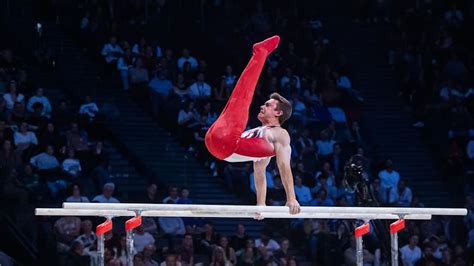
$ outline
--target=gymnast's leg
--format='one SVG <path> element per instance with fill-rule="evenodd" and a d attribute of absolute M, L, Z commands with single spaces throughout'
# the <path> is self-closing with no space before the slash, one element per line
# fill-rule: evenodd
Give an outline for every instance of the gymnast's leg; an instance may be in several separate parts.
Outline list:
<path fill-rule="evenodd" d="M 205 143 L 210 153 L 222 160 L 230 156 L 237 149 L 238 141 L 242 133 L 245 129 L 248 121 L 249 108 L 252 100 L 256 85 L 267 57 L 273 50 L 277 48 L 280 39 L 279 36 L 273 36 L 259 43 L 254 44 L 253 49 L 253 54 L 248 64 L 243 71 L 232 92 L 224 109 L 218 118 L 206 133 L 205 139 Z"/>

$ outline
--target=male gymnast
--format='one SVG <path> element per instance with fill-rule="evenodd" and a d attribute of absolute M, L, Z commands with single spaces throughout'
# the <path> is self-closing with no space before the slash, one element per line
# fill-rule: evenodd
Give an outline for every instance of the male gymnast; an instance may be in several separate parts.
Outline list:
<path fill-rule="evenodd" d="M 275 155 L 277 164 L 287 197 L 286 205 L 289 209 L 290 214 L 296 214 L 300 212 L 300 205 L 296 199 L 290 162 L 291 156 L 290 135 L 280 126 L 291 116 L 292 107 L 290 102 L 277 93 L 271 94 L 268 101 L 260 107 L 258 118 L 261 122 L 262 126 L 244 132 L 248 121 L 249 109 L 258 80 L 268 55 L 277 47 L 280 40 L 280 36 L 274 36 L 253 45 L 253 54 L 249 62 L 243 71 L 223 111 L 207 132 L 205 138 L 205 143 L 209 152 L 219 159 L 231 162 L 237 162 L 254 161 L 254 177 L 257 199 L 257 205 L 265 205 L 266 199 L 266 181 L 265 172 L 271 158 Z"/>

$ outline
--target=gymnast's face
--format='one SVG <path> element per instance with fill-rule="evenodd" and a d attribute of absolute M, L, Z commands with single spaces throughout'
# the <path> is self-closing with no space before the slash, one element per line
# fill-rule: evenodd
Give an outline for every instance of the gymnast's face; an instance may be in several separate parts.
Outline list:
<path fill-rule="evenodd" d="M 258 115 L 258 119 L 263 123 L 276 122 L 274 121 L 278 122 L 278 118 L 282 113 L 282 111 L 278 110 L 278 101 L 274 99 L 269 99 L 269 100 L 264 103 L 264 104 L 260 106 L 260 111 Z"/>

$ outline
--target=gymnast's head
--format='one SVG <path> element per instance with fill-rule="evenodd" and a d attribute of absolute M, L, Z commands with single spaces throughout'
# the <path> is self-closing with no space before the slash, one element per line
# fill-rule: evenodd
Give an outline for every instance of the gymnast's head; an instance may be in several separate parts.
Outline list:
<path fill-rule="evenodd" d="M 260 106 L 260 112 L 258 115 L 258 119 L 265 125 L 282 125 L 285 121 L 289 119 L 292 113 L 292 104 L 284 97 L 277 93 L 272 93 L 269 98 L 264 104 Z"/>

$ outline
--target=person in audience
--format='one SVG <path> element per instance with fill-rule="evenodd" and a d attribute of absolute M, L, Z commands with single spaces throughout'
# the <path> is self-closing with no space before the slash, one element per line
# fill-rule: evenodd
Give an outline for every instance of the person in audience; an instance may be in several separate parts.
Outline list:
<path fill-rule="evenodd" d="M 34 95 L 28 99 L 27 105 L 26 107 L 27 111 L 31 112 L 35 111 L 33 109 L 33 105 L 36 103 L 41 103 L 43 107 L 42 110 L 41 115 L 49 118 L 52 112 L 52 107 L 49 100 L 44 94 L 44 89 L 42 88 L 37 88 L 37 89 Z"/>
<path fill-rule="evenodd" d="M 67 146 L 73 149 L 78 153 L 87 153 L 89 149 L 88 142 L 88 135 L 86 131 L 79 129 L 79 126 L 77 122 L 72 122 L 70 127 L 70 131 L 69 129 L 66 134 Z"/>
<path fill-rule="evenodd" d="M 303 185 L 301 177 L 299 175 L 295 175 L 295 185 L 294 190 L 295 188 L 295 193 L 299 202 L 302 204 L 300 205 L 310 205 L 313 200 L 310 189 L 306 186 Z"/>
<path fill-rule="evenodd" d="M 130 87 L 130 77 L 129 70 L 134 66 L 136 59 L 136 57 L 132 57 L 132 53 L 131 53 L 130 49 L 126 49 L 123 55 L 118 60 L 117 64 L 117 68 L 120 74 L 123 88 L 124 91 L 128 92 L 128 91 Z"/>
<path fill-rule="evenodd" d="M 356 248 L 356 242 L 355 237 L 351 237 L 350 242 L 350 247 L 345 250 L 344 253 L 344 257 L 345 265 L 357 265 Z M 364 247 L 363 250 L 363 257 L 364 263 L 373 263 L 375 259 L 375 256 L 371 253 Z"/>
<path fill-rule="evenodd" d="M 157 194 L 158 190 L 157 185 L 154 183 L 152 183 L 148 185 L 146 193 L 144 199 L 143 203 L 160 203 L 159 198 Z"/>
<path fill-rule="evenodd" d="M 150 266 L 159 266 L 158 262 L 153 259 L 156 252 L 156 246 L 152 244 L 151 244 L 144 246 L 143 253 L 144 261 L 145 265 Z"/>
<path fill-rule="evenodd" d="M 76 158 L 75 157 L 75 153 L 74 149 L 69 148 L 71 149 L 68 149 L 68 158 L 63 161 L 62 166 L 63 171 L 64 171 L 69 175 L 74 178 L 78 177 L 80 174 L 82 170 L 81 165 L 78 159 Z"/>
<path fill-rule="evenodd" d="M 0 168 L 7 169 L 16 169 L 21 167 L 23 163 L 23 162 L 18 152 L 17 152 L 13 149 L 13 145 L 11 141 L 9 140 L 4 140 L 2 147 L 2 149 L 0 152 Z"/>
<path fill-rule="evenodd" d="M 175 254 L 168 254 L 166 257 L 165 261 L 164 261 L 159 265 L 162 266 L 182 266 L 182 264 L 177 255 Z"/>
<path fill-rule="evenodd" d="M 171 200 L 173 204 L 177 203 L 179 199 L 179 196 L 178 187 L 173 185 L 169 187 L 168 192 L 168 196 L 165 198 L 164 198 L 162 202 L 165 203 L 169 202 Z"/>
<path fill-rule="evenodd" d="M 106 68 L 105 69 L 107 74 L 110 74 L 114 70 L 116 65 L 117 65 L 117 61 L 124 53 L 117 41 L 117 37 L 116 36 L 112 36 L 109 38 L 109 42 L 104 45 L 101 51 L 101 54 L 104 58 Z"/>
<path fill-rule="evenodd" d="M 92 222 L 89 220 L 85 220 L 81 222 L 82 234 L 75 240 L 78 240 L 82 242 L 84 248 L 87 249 L 91 248 L 92 246 L 96 245 L 97 237 L 94 231 L 93 232 Z"/>
<path fill-rule="evenodd" d="M 18 92 L 17 89 L 17 81 L 13 80 L 11 80 L 8 87 L 8 92 L 3 95 L 3 98 L 6 104 L 6 111 L 8 112 L 12 112 L 15 103 L 19 103 L 23 105 L 24 107 L 24 103 L 25 99 L 24 95 Z"/>
<path fill-rule="evenodd" d="M 226 257 L 232 265 L 236 265 L 237 261 L 237 260 L 234 248 L 229 245 L 229 241 L 227 237 L 225 236 L 221 236 L 219 240 L 219 242 L 218 247 L 222 248 L 224 251 Z"/>
<path fill-rule="evenodd" d="M 73 184 L 72 189 L 72 195 L 67 198 L 66 201 L 67 202 L 89 202 L 89 199 L 86 197 L 81 195 L 81 189 L 79 185 L 77 184 Z"/>
<path fill-rule="evenodd" d="M 409 243 L 400 248 L 400 258 L 404 265 L 411 266 L 416 264 L 418 260 L 420 260 L 422 256 L 422 252 L 420 248 L 418 247 L 418 243 L 419 239 L 417 235 L 412 235 L 409 240 Z"/>
<path fill-rule="evenodd" d="M 408 207 L 411 205 L 413 196 L 412 193 L 411 189 L 405 185 L 405 181 L 400 179 L 397 185 L 397 189 L 394 189 L 390 191 L 389 200 L 389 204 L 399 207 Z"/>
<path fill-rule="evenodd" d="M 184 223 L 181 217 L 159 217 L 158 221 L 162 232 L 170 237 L 180 236 L 184 235 L 186 231 Z M 163 203 L 167 204 L 177 204 L 172 200 L 171 199 Z"/>
<path fill-rule="evenodd" d="M 289 253 L 289 246 L 290 244 L 289 239 L 285 238 L 283 238 L 280 242 L 280 249 L 276 250 L 274 254 L 274 257 L 277 262 L 280 262 L 281 259 L 285 259 L 287 262 L 290 257 Z"/>
<path fill-rule="evenodd" d="M 73 242 L 80 234 L 81 226 L 81 219 L 77 217 L 69 216 L 65 216 L 67 217 L 62 217 L 55 222 L 54 225 L 56 236 L 58 243 L 58 251 L 68 251 L 69 247 Z M 83 249 L 83 246 L 80 248 Z"/>
<path fill-rule="evenodd" d="M 214 227 L 212 223 L 208 222 L 207 221 L 204 225 L 202 234 L 201 235 L 200 246 L 200 250 L 206 254 L 211 255 L 213 250 L 217 245 L 219 240 L 219 234 L 214 231 Z"/>
<path fill-rule="evenodd" d="M 189 197 L 189 189 L 185 188 L 181 189 L 181 191 L 179 199 L 175 202 L 178 204 L 191 204 L 193 203 L 191 199 Z"/>
<path fill-rule="evenodd" d="M 261 261 L 261 257 L 260 253 L 256 247 L 255 246 L 255 242 L 253 239 L 249 238 L 246 242 L 246 246 L 242 249 L 238 251 L 238 265 L 258 265 Z"/>
<path fill-rule="evenodd" d="M 120 201 L 114 197 L 113 198 L 113 194 L 115 189 L 115 184 L 113 183 L 105 183 L 103 187 L 103 193 L 94 197 L 92 201 L 94 202 L 105 203 L 120 203 Z"/>
<path fill-rule="evenodd" d="M 197 76 L 197 81 L 190 86 L 189 91 L 189 96 L 193 99 L 200 99 L 198 100 L 206 99 L 210 98 L 211 94 L 211 86 L 207 83 L 205 81 L 204 73 L 199 73 Z"/>
<path fill-rule="evenodd" d="M 270 257 L 272 257 L 275 251 L 279 249 L 280 249 L 280 245 L 273 239 L 272 238 L 272 234 L 271 232 L 267 230 L 263 230 L 260 234 L 260 238 L 255 239 L 255 247 L 260 250 L 260 252 L 266 254 Z"/>
<path fill-rule="evenodd" d="M 398 172 L 393 169 L 393 163 L 391 159 L 387 159 L 385 163 L 385 169 L 379 172 L 378 177 L 379 177 L 381 182 L 381 186 L 384 191 L 382 192 L 386 194 L 386 195 L 390 195 L 390 191 L 393 190 L 391 189 L 396 190 L 397 185 L 400 179 L 400 176 Z M 388 196 L 384 197 L 388 199 Z"/>
<path fill-rule="evenodd" d="M 318 149 L 318 154 L 322 156 L 322 157 L 326 157 L 332 154 L 333 152 L 333 147 L 335 143 L 337 142 L 329 138 L 329 135 L 327 130 L 324 130 L 320 132 L 320 140 L 316 141 L 317 151 Z"/>
<path fill-rule="evenodd" d="M 28 131 L 28 125 L 26 122 L 22 122 L 20 126 L 20 130 L 19 131 L 14 133 L 14 143 L 20 153 L 28 149 L 33 148 L 38 145 L 38 141 L 36 135 L 33 131 Z"/>
<path fill-rule="evenodd" d="M 99 109 L 96 103 L 92 100 L 91 96 L 87 95 L 84 99 L 84 103 L 82 104 L 81 105 L 79 109 L 79 114 L 82 115 L 86 116 L 91 122 L 99 111 Z"/>
<path fill-rule="evenodd" d="M 135 232 L 133 236 L 134 246 L 135 250 L 139 253 L 141 253 L 147 245 L 154 245 L 155 241 L 154 237 L 149 233 L 144 231 L 144 230 L 143 226 L 140 226 L 135 229 Z"/>
<path fill-rule="evenodd" d="M 227 257 L 225 253 L 225 250 L 221 247 L 218 246 L 213 249 L 211 261 L 210 266 L 222 266 L 220 265 L 226 266 L 230 266 L 234 265 Z"/>
<path fill-rule="evenodd" d="M 176 252 L 178 256 L 178 260 L 181 261 L 182 265 L 185 266 L 190 266 L 194 265 L 194 251 L 193 236 L 190 234 L 185 234 L 180 247 L 179 246 Z"/>
<path fill-rule="evenodd" d="M 189 63 L 191 69 L 195 69 L 198 67 L 198 63 L 196 59 L 190 55 L 190 51 L 187 49 L 183 49 L 182 54 L 182 55 L 177 61 L 177 66 L 179 70 L 183 70 L 184 68 L 185 63 Z"/>
<path fill-rule="evenodd" d="M 89 265 L 90 263 L 90 258 L 89 256 L 84 254 L 84 246 L 82 242 L 79 240 L 75 240 L 71 245 L 70 249 L 67 254 L 65 265 Z"/>
<path fill-rule="evenodd" d="M 37 102 L 33 104 L 32 108 L 33 112 L 28 115 L 26 121 L 29 126 L 32 130 L 39 131 L 43 131 L 45 127 L 48 122 L 48 118 L 46 116 L 42 115 L 43 111 L 43 107 L 42 103 L 38 102 Z"/>
<path fill-rule="evenodd" d="M 235 234 L 231 237 L 230 242 L 230 246 L 233 247 L 236 252 L 246 247 L 247 239 L 248 241 L 249 237 L 246 233 L 246 229 L 244 224 L 240 223 L 237 226 L 237 228 Z"/>

